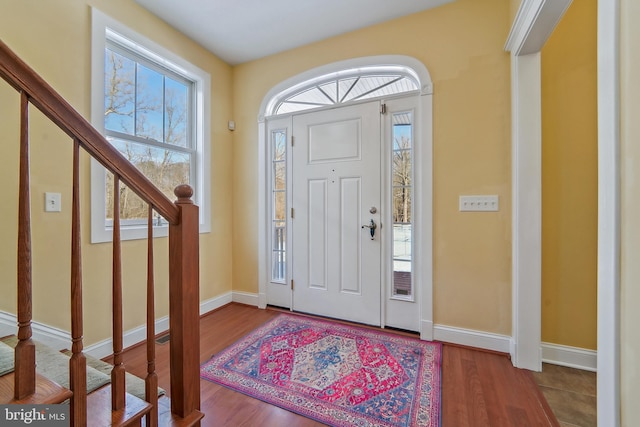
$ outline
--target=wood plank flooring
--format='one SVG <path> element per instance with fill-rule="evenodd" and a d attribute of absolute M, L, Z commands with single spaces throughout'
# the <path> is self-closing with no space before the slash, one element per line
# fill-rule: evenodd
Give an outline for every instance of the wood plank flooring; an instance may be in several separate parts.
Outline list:
<path fill-rule="evenodd" d="M 442 381 L 442 427 L 560 426 L 559 425 L 532 377 L 531 372 L 514 368 L 506 355 L 487 352 L 451 345 L 444 345 Z M 294 427 L 321 426 L 322 424 L 233 391 L 208 381 L 201 380 L 201 409 L 205 416 L 201 426 L 227 426 Z M 211 357 L 268 320 L 278 315 L 280 311 L 273 309 L 261 310 L 253 307 L 232 303 L 202 317 L 201 322 L 200 362 L 204 363 Z M 141 345 L 125 350 L 124 361 L 127 371 L 144 378 L 147 366 L 145 346 Z M 169 392 L 169 344 L 156 344 L 156 366 L 160 386 Z"/>

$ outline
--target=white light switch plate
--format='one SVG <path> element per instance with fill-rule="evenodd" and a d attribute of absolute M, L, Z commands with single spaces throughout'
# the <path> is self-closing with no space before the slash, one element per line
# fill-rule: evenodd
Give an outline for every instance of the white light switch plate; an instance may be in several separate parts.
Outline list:
<path fill-rule="evenodd" d="M 497 195 L 473 195 L 469 196 L 459 196 L 459 211 L 499 211 L 499 199 Z"/>
<path fill-rule="evenodd" d="M 45 212 L 61 212 L 61 193 L 45 192 Z"/>

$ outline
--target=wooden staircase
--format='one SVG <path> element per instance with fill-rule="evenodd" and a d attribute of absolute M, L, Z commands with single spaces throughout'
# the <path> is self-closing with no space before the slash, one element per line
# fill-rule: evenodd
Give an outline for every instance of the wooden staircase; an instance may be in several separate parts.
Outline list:
<path fill-rule="evenodd" d="M 203 415 L 200 411 L 199 342 L 199 226 L 198 207 L 191 202 L 192 190 L 187 184 L 175 189 L 176 201 L 172 202 L 120 153 L 49 85 L 0 40 L 0 76 L 20 93 L 20 165 L 18 203 L 17 280 L 17 324 L 13 371 L 0 376 L 0 404 L 51 404 L 68 402 L 70 406 L 70 425 L 75 427 L 90 426 L 199 426 Z M 68 357 L 68 377 L 65 385 L 47 378 L 45 373 L 35 370 L 39 344 L 32 339 L 32 278 L 29 149 L 29 107 L 33 105 L 69 136 L 73 151 L 72 184 L 71 278 L 69 286 L 72 348 Z M 113 361 L 108 384 L 87 393 L 87 373 L 91 368 L 83 351 L 83 325 L 81 244 L 80 233 L 80 179 L 79 166 L 81 149 L 102 164 L 114 177 L 113 277 L 112 282 L 113 316 Z M 147 344 L 148 367 L 143 396 L 137 397 L 127 392 L 127 374 L 123 363 L 122 296 L 119 191 L 121 181 L 149 204 L 148 228 L 147 309 Z M 171 387 L 168 396 L 158 397 L 158 382 L 155 370 L 155 330 L 152 228 L 154 211 L 169 222 L 169 310 L 171 342 L 170 353 Z"/>

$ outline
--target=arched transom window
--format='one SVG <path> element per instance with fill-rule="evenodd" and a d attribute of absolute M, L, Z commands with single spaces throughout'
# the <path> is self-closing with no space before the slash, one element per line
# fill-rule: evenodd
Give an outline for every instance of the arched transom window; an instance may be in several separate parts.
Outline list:
<path fill-rule="evenodd" d="M 390 96 L 419 90 L 418 78 L 413 71 L 408 68 L 397 66 L 374 66 L 348 70 L 329 74 L 306 81 L 287 90 L 275 96 L 266 112 L 270 115 L 287 114 L 305 110 L 339 105 L 363 100 Z"/>

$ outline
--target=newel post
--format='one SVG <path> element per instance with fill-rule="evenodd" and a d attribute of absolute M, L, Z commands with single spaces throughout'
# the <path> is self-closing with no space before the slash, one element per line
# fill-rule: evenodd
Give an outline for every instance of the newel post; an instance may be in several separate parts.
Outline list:
<path fill-rule="evenodd" d="M 171 403 L 172 412 L 183 417 L 200 408 L 199 345 L 199 208 L 192 201 L 193 189 L 187 185 L 180 185 L 173 191 L 178 198 L 175 203 L 179 210 L 180 216 L 180 224 L 169 224 L 169 259 L 170 335 Z"/>

